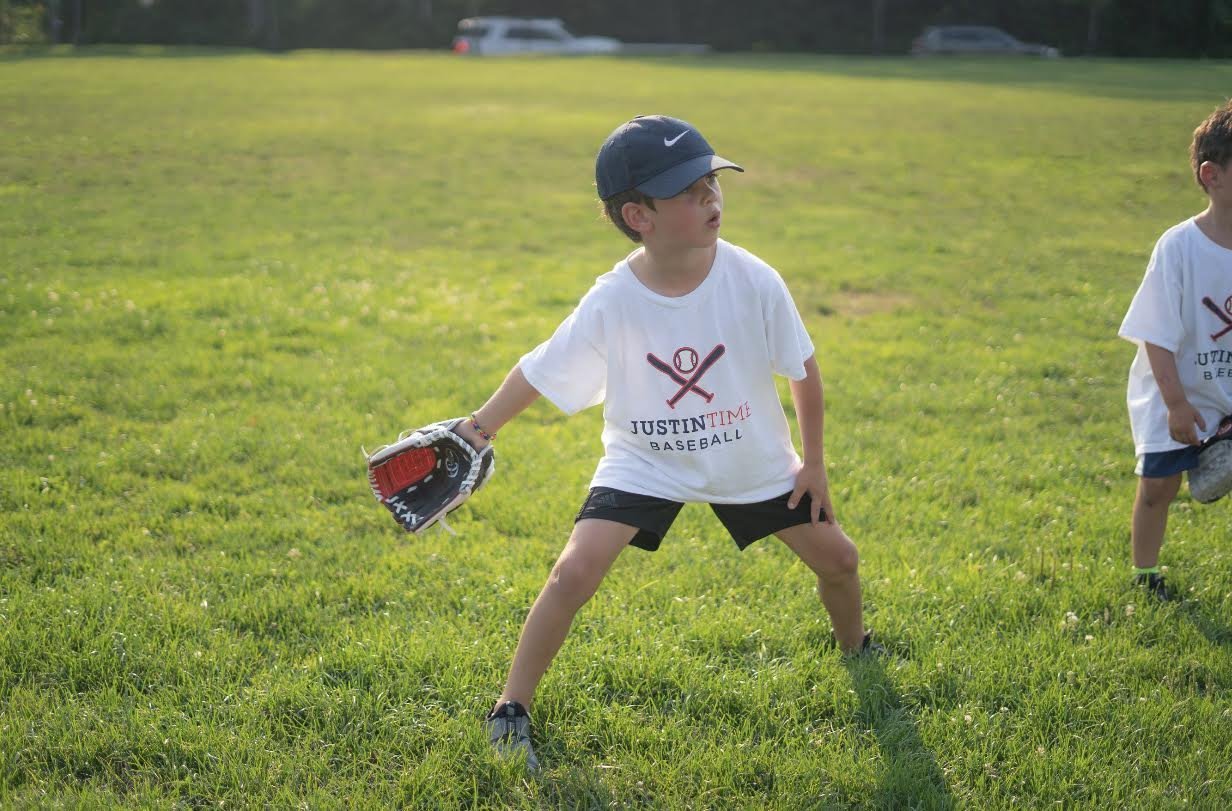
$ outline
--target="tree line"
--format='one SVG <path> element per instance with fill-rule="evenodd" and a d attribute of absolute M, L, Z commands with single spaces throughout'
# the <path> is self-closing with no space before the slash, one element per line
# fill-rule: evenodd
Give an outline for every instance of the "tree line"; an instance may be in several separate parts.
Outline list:
<path fill-rule="evenodd" d="M 696 42 L 724 51 L 818 52 L 851 54 L 904 53 L 926 25 L 981 24 L 997 26 L 1023 40 L 1056 46 L 1068 55 L 1215 58 L 1232 57 L 1232 0 L 756 0 L 495 0 L 0 0 L 0 42 L 140 43 L 242 46 L 279 49 L 340 47 L 367 49 L 448 48 L 460 18 L 484 15 L 560 17 L 574 33 L 613 36 L 629 42 Z"/>

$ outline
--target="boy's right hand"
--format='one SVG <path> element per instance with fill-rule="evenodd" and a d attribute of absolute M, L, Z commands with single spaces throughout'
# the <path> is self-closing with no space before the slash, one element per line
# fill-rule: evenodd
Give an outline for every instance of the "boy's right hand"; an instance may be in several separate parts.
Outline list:
<path fill-rule="evenodd" d="M 1175 441 L 1194 446 L 1199 445 L 1200 441 L 1195 425 L 1205 431 L 1206 423 L 1200 412 L 1186 399 L 1175 406 L 1168 409 L 1168 418 L 1169 434 Z"/>

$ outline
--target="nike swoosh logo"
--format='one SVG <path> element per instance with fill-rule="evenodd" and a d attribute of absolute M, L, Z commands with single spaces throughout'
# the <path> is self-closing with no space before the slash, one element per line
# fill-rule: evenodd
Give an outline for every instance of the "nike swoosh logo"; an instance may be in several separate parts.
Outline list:
<path fill-rule="evenodd" d="M 671 139 L 664 138 L 664 143 L 666 147 L 671 147 L 685 135 L 688 131 L 687 130 L 682 132 L 678 135 Z"/>

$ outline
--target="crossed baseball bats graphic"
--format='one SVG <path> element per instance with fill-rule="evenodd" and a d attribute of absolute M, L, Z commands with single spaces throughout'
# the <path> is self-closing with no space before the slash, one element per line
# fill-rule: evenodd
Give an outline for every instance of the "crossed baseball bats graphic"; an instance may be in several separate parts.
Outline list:
<path fill-rule="evenodd" d="M 712 401 L 714 395 L 697 385 L 702 376 L 726 353 L 724 344 L 717 344 L 701 361 L 693 371 L 691 377 L 686 378 L 677 372 L 673 367 L 656 356 L 652 353 L 648 353 L 646 357 L 650 365 L 670 378 L 681 387 L 674 396 L 666 401 L 673 410 L 677 403 L 690 391 L 697 393 L 708 403 Z"/>
<path fill-rule="evenodd" d="M 1232 331 L 1232 320 L 1209 296 L 1203 296 L 1202 303 L 1209 309 L 1226 325 L 1225 328 L 1211 335 L 1212 340 L 1217 340 L 1224 335 Z"/>

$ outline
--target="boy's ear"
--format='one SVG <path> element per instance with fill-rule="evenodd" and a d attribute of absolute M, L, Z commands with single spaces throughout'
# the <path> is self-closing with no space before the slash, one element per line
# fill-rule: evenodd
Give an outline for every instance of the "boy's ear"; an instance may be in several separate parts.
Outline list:
<path fill-rule="evenodd" d="M 627 201 L 621 208 L 621 215 L 629 227 L 640 234 L 644 234 L 652 230 L 653 226 L 647 207 L 641 204 Z"/>
<path fill-rule="evenodd" d="M 1208 188 L 1219 178 L 1223 168 L 1216 163 L 1208 160 L 1203 162 L 1199 165 L 1198 172 L 1199 178 L 1203 187 Z"/>

